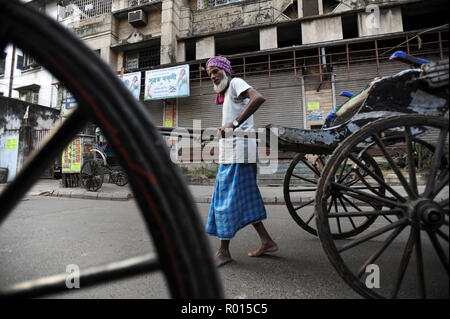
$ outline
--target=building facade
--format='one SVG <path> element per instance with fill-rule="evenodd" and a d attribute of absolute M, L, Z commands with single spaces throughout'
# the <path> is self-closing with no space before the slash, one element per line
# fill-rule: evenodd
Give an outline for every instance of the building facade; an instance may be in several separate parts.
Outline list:
<path fill-rule="evenodd" d="M 221 108 L 214 105 L 215 93 L 204 69 L 205 61 L 213 55 L 224 55 L 231 60 L 235 76 L 242 77 L 262 93 L 267 100 L 255 115 L 256 127 L 272 124 L 301 128 L 320 128 L 328 112 L 346 101 L 339 93 L 343 91 L 357 92 L 376 77 L 393 75 L 407 66 L 389 60 L 389 56 L 397 50 L 403 50 L 413 55 L 433 59 L 448 58 L 448 24 L 446 15 L 449 5 L 447 0 L 212 0 L 70 0 L 54 1 L 36 0 L 29 3 L 40 8 L 71 30 L 121 76 L 137 72 L 140 85 L 140 99 L 157 126 L 193 127 L 194 120 L 201 120 L 202 128 L 219 127 L 221 122 Z M 71 98 L 57 82 L 36 65 L 23 70 L 14 70 L 12 77 L 9 62 L 13 47 L 3 54 L 3 78 L 0 72 L 0 90 L 6 97 L 13 78 L 12 96 L 53 107 L 60 107 L 64 117 Z M 146 99 L 146 72 L 185 65 L 189 67 L 189 96 L 172 98 Z M 15 61 L 19 60 L 20 50 L 16 49 Z"/>
<path fill-rule="evenodd" d="M 375 77 L 393 75 L 406 66 L 389 60 L 389 55 L 399 48 L 412 54 L 437 59 L 448 55 L 448 26 L 443 8 L 448 6 L 448 1 L 433 0 L 429 1 L 394 1 L 258 0 L 80 0 L 76 1 L 59 1 L 58 20 L 72 30 L 120 75 L 140 71 L 141 94 L 140 98 L 153 118 L 156 125 L 193 127 L 193 120 L 201 120 L 203 128 L 220 126 L 221 109 L 213 105 L 214 93 L 204 68 L 205 60 L 214 55 L 226 55 L 232 62 L 235 75 L 242 77 L 263 93 L 267 101 L 255 115 L 257 127 L 273 124 L 302 128 L 320 127 L 327 112 L 345 101 L 339 94 L 343 90 L 357 92 Z M 189 97 L 154 100 L 145 100 L 145 71 L 189 64 Z"/>

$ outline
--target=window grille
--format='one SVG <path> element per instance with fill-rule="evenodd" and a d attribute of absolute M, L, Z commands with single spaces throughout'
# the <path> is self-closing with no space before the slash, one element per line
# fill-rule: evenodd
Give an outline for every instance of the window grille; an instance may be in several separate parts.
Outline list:
<path fill-rule="evenodd" d="M 25 101 L 29 103 L 38 104 L 39 94 L 39 88 L 33 88 L 35 89 L 21 90 L 19 92 L 19 99 Z"/>
<path fill-rule="evenodd" d="M 110 13 L 112 5 L 112 0 L 72 0 L 65 6 L 64 11 L 63 18 L 75 17 L 79 17 L 81 20 L 89 18 L 95 16 Z"/>
<path fill-rule="evenodd" d="M 198 0 L 198 9 L 203 9 L 208 8 L 217 7 L 233 3 L 239 2 L 242 0 Z"/>
<path fill-rule="evenodd" d="M 139 66 L 139 56 L 138 52 L 130 52 L 125 55 L 125 69 L 128 70 L 134 70 L 138 68 Z"/>
<path fill-rule="evenodd" d="M 136 51 L 130 51 L 125 54 L 125 70 L 132 70 L 151 67 L 152 66 L 156 66 L 160 65 L 160 46 L 157 47 L 147 48 Z"/>
<path fill-rule="evenodd" d="M 140 51 L 139 52 L 139 68 L 144 68 L 152 66 L 156 66 L 160 65 L 160 46 L 152 48 L 147 48 Z"/>
<path fill-rule="evenodd" d="M 152 2 L 154 0 L 128 0 L 128 6 L 131 7 L 137 6 Z"/>

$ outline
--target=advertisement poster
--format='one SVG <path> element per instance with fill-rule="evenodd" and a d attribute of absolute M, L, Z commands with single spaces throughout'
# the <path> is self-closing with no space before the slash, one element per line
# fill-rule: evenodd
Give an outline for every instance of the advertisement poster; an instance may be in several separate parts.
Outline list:
<path fill-rule="evenodd" d="M 308 102 L 307 107 L 308 105 L 308 110 L 319 110 L 320 108 L 320 102 Z"/>
<path fill-rule="evenodd" d="M 145 85 L 144 100 L 148 100 L 163 99 L 189 96 L 189 65 L 182 65 L 163 69 L 146 71 L 145 76 Z"/>
<path fill-rule="evenodd" d="M 14 139 L 7 139 L 6 142 L 6 150 L 16 150 L 18 147 L 18 139 L 16 138 L 12 138 Z"/>
<path fill-rule="evenodd" d="M 62 159 L 62 173 L 78 173 L 81 171 L 82 157 L 81 149 L 82 147 L 82 143 L 81 138 L 77 138 L 71 142 L 66 148 L 63 152 Z"/>
<path fill-rule="evenodd" d="M 137 101 L 138 100 L 139 100 L 141 85 L 141 73 L 139 72 L 133 72 L 135 73 L 131 73 L 123 74 L 121 79 L 124 84 L 130 91 Z"/>
<path fill-rule="evenodd" d="M 308 102 L 307 105 L 307 119 L 308 121 L 312 121 L 323 120 L 324 118 L 323 112 L 324 111 L 320 110 L 320 102 Z"/>
<path fill-rule="evenodd" d="M 308 121 L 323 120 L 324 120 L 324 118 L 323 111 L 319 110 L 314 110 L 312 111 L 308 111 L 307 117 Z"/>

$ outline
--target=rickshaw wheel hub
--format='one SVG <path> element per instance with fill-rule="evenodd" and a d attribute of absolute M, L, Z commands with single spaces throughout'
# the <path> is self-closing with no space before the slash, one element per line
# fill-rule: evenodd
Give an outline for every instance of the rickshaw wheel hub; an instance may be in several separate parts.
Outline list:
<path fill-rule="evenodd" d="M 425 230 L 435 230 L 442 226 L 445 220 L 443 211 L 441 207 L 435 202 L 431 200 L 427 199 L 423 199 L 412 202 L 410 213 L 410 218 L 413 224 Z"/>

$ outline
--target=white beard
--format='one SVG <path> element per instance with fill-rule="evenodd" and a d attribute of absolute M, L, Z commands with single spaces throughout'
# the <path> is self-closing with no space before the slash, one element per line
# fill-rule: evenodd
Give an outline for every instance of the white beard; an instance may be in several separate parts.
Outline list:
<path fill-rule="evenodd" d="M 221 70 L 222 74 L 223 74 L 223 78 L 219 84 L 218 85 L 214 84 L 213 83 L 214 89 L 214 90 L 216 93 L 220 93 L 224 91 L 227 87 L 228 83 L 228 78 L 225 71 L 223 70 Z"/>

